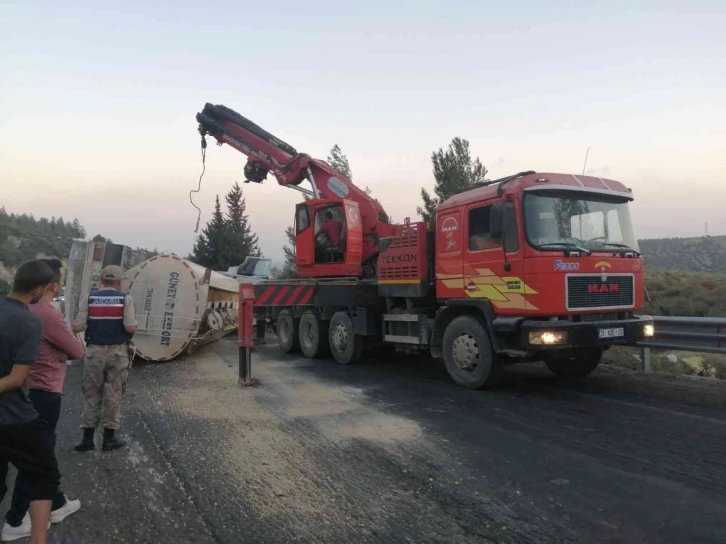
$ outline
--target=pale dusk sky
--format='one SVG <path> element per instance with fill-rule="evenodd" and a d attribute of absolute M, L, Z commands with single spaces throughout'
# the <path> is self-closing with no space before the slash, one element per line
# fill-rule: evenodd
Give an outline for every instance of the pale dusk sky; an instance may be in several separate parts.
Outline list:
<path fill-rule="evenodd" d="M 356 183 L 369 186 L 396 221 L 415 214 L 420 187 L 433 187 L 430 153 L 456 136 L 467 138 L 494 178 L 525 170 L 581 173 L 586 149 L 591 148 L 586 172 L 623 181 L 634 190 L 633 218 L 638 238 L 702 235 L 707 221 L 710 234 L 726 234 L 726 1 L 548 2 L 421 1 L 344 3 L 328 1 L 289 2 L 119 2 L 104 8 L 100 2 L 3 1 L 0 10 L 0 201 L 10 212 L 80 219 L 91 235 L 99 232 L 120 243 L 188 254 L 193 244 L 196 210 L 188 203 L 188 190 L 195 188 L 201 167 L 195 115 L 207 101 L 231 107 L 297 148 L 323 160 L 335 142 L 348 154 Z M 299 195 L 270 181 L 263 185 L 243 185 L 249 216 L 265 255 L 277 260 Z M 208 220 L 216 193 L 223 197 L 234 181 L 242 182 L 245 157 L 229 147 L 210 146 L 202 192 L 195 198 Z"/>

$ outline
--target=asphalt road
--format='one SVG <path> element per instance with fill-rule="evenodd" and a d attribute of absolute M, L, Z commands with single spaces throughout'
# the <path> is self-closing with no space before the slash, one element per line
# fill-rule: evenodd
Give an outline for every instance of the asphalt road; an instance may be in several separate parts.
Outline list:
<path fill-rule="evenodd" d="M 329 361 L 282 356 L 273 345 L 260 347 L 254 355 L 254 372 L 261 382 L 257 388 L 242 390 L 236 386 L 236 346 L 227 338 L 187 358 L 165 364 L 135 365 L 129 384 L 123 427 L 131 445 L 125 450 L 111 453 L 73 454 L 67 452 L 79 437 L 80 367 L 71 366 L 59 438 L 60 460 L 66 490 L 83 501 L 83 509 L 52 530 L 57 543 L 285 543 L 572 542 L 677 543 L 726 541 L 726 385 L 703 380 L 648 377 L 602 369 L 586 380 L 557 381 L 543 366 L 513 367 L 494 391 L 469 391 L 452 386 L 439 364 L 410 358 L 397 362 L 380 356 L 346 368 Z"/>

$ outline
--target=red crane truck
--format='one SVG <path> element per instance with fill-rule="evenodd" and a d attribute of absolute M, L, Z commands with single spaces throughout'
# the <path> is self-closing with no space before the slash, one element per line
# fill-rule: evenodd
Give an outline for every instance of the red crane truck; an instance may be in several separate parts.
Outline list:
<path fill-rule="evenodd" d="M 503 364 L 541 359 L 559 376 L 586 376 L 598 366 L 604 350 L 615 344 L 632 344 L 655 332 L 652 319 L 635 315 L 644 305 L 643 261 L 634 236 L 628 208 L 633 192 L 618 181 L 582 175 L 525 172 L 483 184 L 440 203 L 433 233 L 423 221 L 390 225 L 380 204 L 323 161 L 304 155 L 227 107 L 208 104 L 197 117 L 204 147 L 207 134 L 249 156 L 244 171 L 248 181 L 260 183 L 271 172 L 280 185 L 295 188 L 312 198 L 296 206 L 295 217 L 297 280 L 263 281 L 255 286 L 257 319 L 274 317 L 280 348 L 287 353 L 299 350 L 309 358 L 331 354 L 340 365 L 359 360 L 363 347 L 386 342 L 403 351 L 427 352 L 443 361 L 454 383 L 471 389 L 493 385 Z M 307 179 L 311 191 L 299 186 Z M 339 223 L 334 229 L 324 224 L 331 221 Z"/>

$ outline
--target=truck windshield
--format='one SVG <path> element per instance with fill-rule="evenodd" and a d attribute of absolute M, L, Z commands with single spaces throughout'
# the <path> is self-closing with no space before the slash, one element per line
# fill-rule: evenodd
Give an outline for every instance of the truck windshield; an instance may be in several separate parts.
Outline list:
<path fill-rule="evenodd" d="M 535 248 L 546 246 L 546 250 L 556 250 L 558 245 L 571 248 L 576 246 L 591 251 L 638 251 L 638 245 L 633 233 L 627 200 L 594 193 L 577 193 L 566 191 L 538 191 L 527 193 L 524 199 L 525 223 L 528 242 Z"/>
<path fill-rule="evenodd" d="M 241 266 L 239 266 L 237 271 L 238 275 L 256 277 L 267 277 L 268 275 L 271 261 L 267 259 L 252 257 L 247 257 Z"/>

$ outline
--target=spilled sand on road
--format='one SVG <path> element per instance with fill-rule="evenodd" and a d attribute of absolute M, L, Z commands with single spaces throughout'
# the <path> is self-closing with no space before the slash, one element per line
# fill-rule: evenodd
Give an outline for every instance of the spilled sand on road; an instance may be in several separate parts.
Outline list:
<path fill-rule="evenodd" d="M 257 375 L 263 384 L 255 389 L 241 389 L 237 386 L 235 372 L 220 354 L 205 350 L 196 354 L 194 364 L 182 370 L 182 384 L 162 386 L 165 392 L 164 404 L 170 404 L 188 417 L 205 419 L 216 433 L 224 433 L 223 447 L 207 454 L 217 459 L 234 481 L 234 487 L 243 490 L 261 517 L 296 519 L 301 527 L 337 525 L 345 522 L 338 503 L 331 497 L 330 488 L 335 485 L 324 471 L 317 467 L 309 443 L 318 439 L 319 446 L 357 439 L 369 441 L 388 447 L 417 438 L 422 433 L 416 422 L 365 407 L 363 390 L 352 387 L 335 387 L 319 382 L 295 382 L 291 373 L 278 371 L 274 362 L 266 372 L 264 364 L 257 364 Z M 313 437 L 290 432 L 289 424 L 299 427 L 298 422 L 312 426 Z"/>
<path fill-rule="evenodd" d="M 284 409 L 285 414 L 293 418 L 302 417 L 311 417 L 343 414 L 354 408 L 354 395 L 320 383 L 305 383 L 298 387 L 286 388 L 288 407 Z"/>

